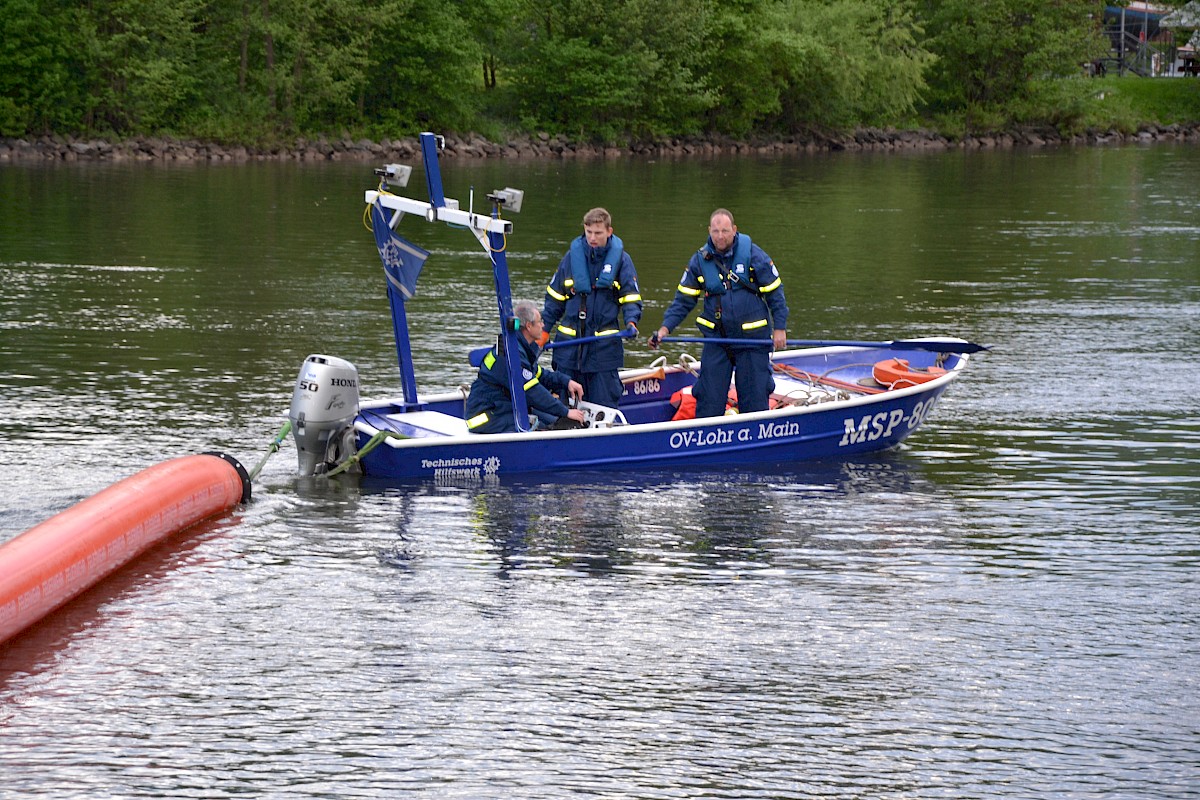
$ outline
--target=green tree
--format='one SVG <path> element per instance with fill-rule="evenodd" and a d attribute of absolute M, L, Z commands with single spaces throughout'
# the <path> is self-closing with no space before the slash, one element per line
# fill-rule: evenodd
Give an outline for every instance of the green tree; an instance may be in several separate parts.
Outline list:
<path fill-rule="evenodd" d="M 262 0 L 245 6 L 240 34 L 246 54 L 239 53 L 239 85 L 249 92 L 265 98 L 265 108 L 270 120 L 282 131 L 320 130 L 358 122 L 359 109 L 356 103 L 367 79 L 371 60 L 371 46 L 383 21 L 396 10 L 408 6 L 407 2 L 384 0 L 373 2 L 352 2 L 348 0 Z"/>
<path fill-rule="evenodd" d="M 759 129 L 781 132 L 897 122 L 912 114 L 925 86 L 924 72 L 934 58 L 920 45 L 921 29 L 910 0 L 755 0 L 722 4 L 719 27 L 721 44 L 713 67 L 722 102 L 709 114 L 712 129 L 740 136 Z"/>
<path fill-rule="evenodd" d="M 714 100 L 700 69 L 707 59 L 704 49 L 711 22 L 711 0 L 615 0 L 606 4 L 585 3 L 580 0 L 528 0 L 516 25 L 524 40 L 510 51 L 505 62 L 511 75 L 510 92 L 511 106 L 525 126 L 607 141 L 628 136 L 645 137 L 698 129 L 702 113 Z"/>
<path fill-rule="evenodd" d="M 1104 49 L 1099 40 L 1099 25 L 1105 4 L 1099 0 L 925 0 L 925 11 L 929 36 L 928 46 L 939 58 L 929 75 L 935 108 L 997 107 L 1026 95 L 1034 79 L 1061 77 L 1079 73 L 1080 65 Z"/>
<path fill-rule="evenodd" d="M 200 34 L 196 25 L 202 11 L 202 0 L 95 0 L 75 11 L 71 46 L 79 64 L 79 77 L 85 93 L 83 100 L 88 110 L 83 123 L 88 130 L 110 130 L 119 134 L 156 131 L 174 128 L 185 113 L 198 99 L 199 86 L 195 79 L 194 60 Z"/>
<path fill-rule="evenodd" d="M 199 87 L 200 98 L 186 113 L 183 124 L 190 133 L 207 139 L 251 142 L 260 139 L 276 129 L 276 115 L 263 87 L 263 26 L 261 22 L 262 0 L 209 0 L 200 23 L 202 34 L 196 42 L 193 77 Z"/>
<path fill-rule="evenodd" d="M 69 54 L 71 50 L 65 34 L 70 30 L 62 13 L 35 0 L 0 0 L 0 136 L 20 136 L 29 133 L 41 134 L 78 126 L 80 106 L 72 86 Z"/>
<path fill-rule="evenodd" d="M 481 87 L 476 78 L 482 52 L 472 35 L 470 26 L 453 5 L 434 3 L 390 3 L 391 10 L 378 17 L 371 43 L 371 51 L 360 100 L 362 113 L 368 124 L 389 135 L 398 135 L 431 128 L 450 131 L 467 131 L 475 121 Z"/>
<path fill-rule="evenodd" d="M 482 85 L 488 92 L 497 89 L 502 64 L 510 48 L 518 46 L 521 39 L 516 21 L 520 19 L 525 0 L 476 0 L 472 2 L 460 2 L 458 6 L 462 17 L 469 25 L 472 39 L 481 48 L 479 53 Z"/>
<path fill-rule="evenodd" d="M 781 94 L 786 86 L 788 65 L 792 54 L 788 49 L 789 39 L 782 30 L 777 36 L 773 27 L 782 25 L 785 15 L 779 0 L 717 0 L 711 33 L 706 39 L 706 74 L 716 96 L 705 115 L 705 129 L 740 137 L 750 133 L 761 120 L 778 115 L 782 109 Z"/>

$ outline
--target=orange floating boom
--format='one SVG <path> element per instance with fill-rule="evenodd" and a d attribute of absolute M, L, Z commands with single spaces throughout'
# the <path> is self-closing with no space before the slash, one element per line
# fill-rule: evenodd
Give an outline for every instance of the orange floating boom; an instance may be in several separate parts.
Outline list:
<path fill-rule="evenodd" d="M 0 545 L 0 642 L 4 642 L 105 578 L 164 538 L 250 499 L 250 479 L 238 461 L 224 454 L 208 453 L 179 458 L 153 466 L 121 481 Z"/>

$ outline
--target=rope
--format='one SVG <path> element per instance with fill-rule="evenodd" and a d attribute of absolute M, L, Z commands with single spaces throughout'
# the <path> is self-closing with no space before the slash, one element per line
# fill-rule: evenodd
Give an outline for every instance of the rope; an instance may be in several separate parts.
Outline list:
<path fill-rule="evenodd" d="M 289 420 L 284 424 L 274 440 L 270 444 L 267 452 L 249 474 L 251 482 L 257 476 L 265 465 L 270 456 L 279 450 L 281 442 L 288 434 L 291 430 L 291 421 Z"/>
<path fill-rule="evenodd" d="M 339 464 L 333 469 L 323 474 L 326 478 L 342 473 L 360 462 L 362 458 L 376 447 L 385 439 L 390 437 L 400 439 L 408 438 L 392 431 L 379 431 L 354 455 Z M 248 475 L 251 481 L 260 473 L 270 456 L 279 450 L 281 443 L 291 431 L 292 424 L 289 419 L 282 427 L 269 446 L 267 452 Z"/>
<path fill-rule="evenodd" d="M 486 248 L 489 254 L 504 252 L 507 250 L 507 233 L 501 233 L 503 244 L 499 249 L 492 249 L 490 245 L 490 241 L 489 239 Z M 498 216 L 496 220 L 501 220 Z M 474 229 L 478 231 L 482 229 Z"/>
<path fill-rule="evenodd" d="M 370 210 L 373 205 L 368 203 L 364 206 L 363 217 L 363 223 L 365 228 L 369 231 L 374 232 L 370 216 Z M 387 191 L 384 187 L 384 182 L 382 178 L 376 192 L 381 195 L 395 196 L 393 192 Z"/>
<path fill-rule="evenodd" d="M 381 430 L 374 434 L 368 442 L 355 454 L 324 474 L 329 477 L 339 474 L 358 464 L 364 456 L 370 452 L 387 438 L 405 439 L 409 438 L 392 431 Z"/>
<path fill-rule="evenodd" d="M 801 369 L 791 365 L 778 363 L 773 365 L 775 371 L 800 380 L 805 380 L 817 388 L 825 388 L 818 385 L 824 383 L 839 388 L 866 394 L 878 394 L 886 389 L 852 383 L 828 377 L 832 372 L 849 367 L 874 366 L 870 364 L 850 364 L 833 367 L 819 375 Z"/>

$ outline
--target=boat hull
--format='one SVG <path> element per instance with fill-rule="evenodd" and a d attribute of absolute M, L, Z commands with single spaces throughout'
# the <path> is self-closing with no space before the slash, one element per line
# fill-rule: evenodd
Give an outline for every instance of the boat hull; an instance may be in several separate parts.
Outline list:
<path fill-rule="evenodd" d="M 462 419 L 462 395 L 431 397 L 422 413 L 408 414 L 387 401 L 365 404 L 355 425 L 365 475 L 393 479 L 469 480 L 523 473 L 615 469 L 647 469 L 786 464 L 819 459 L 835 459 L 892 448 L 916 431 L 934 410 L 940 397 L 967 362 L 967 356 L 951 355 L 942 361 L 947 374 L 919 385 L 888 391 L 868 385 L 871 365 L 882 358 L 907 357 L 914 365 L 931 364 L 935 353 L 866 351 L 856 348 L 823 348 L 776 354 L 777 384 L 809 383 L 826 397 L 805 405 L 786 405 L 769 411 L 702 419 L 670 421 L 668 404 L 673 394 L 694 381 L 694 371 L 676 367 L 654 372 L 627 371 L 626 392 L 619 409 L 631 424 L 566 431 L 474 435 L 456 430 L 452 419 L 448 430 L 433 431 L 420 427 L 426 416 Z M 367 445 L 387 427 L 394 431 L 372 448 Z M 795 381 L 798 374 L 810 380 Z"/>

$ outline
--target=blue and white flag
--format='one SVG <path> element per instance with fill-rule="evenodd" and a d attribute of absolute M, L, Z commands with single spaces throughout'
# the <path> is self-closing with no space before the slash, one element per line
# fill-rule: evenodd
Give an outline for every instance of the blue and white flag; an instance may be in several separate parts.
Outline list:
<path fill-rule="evenodd" d="M 387 222 L 381 205 L 377 201 L 371 208 L 372 226 L 380 256 L 389 282 L 399 290 L 406 299 L 412 298 L 415 294 L 417 279 L 430 252 L 406 240 L 393 231 Z"/>

